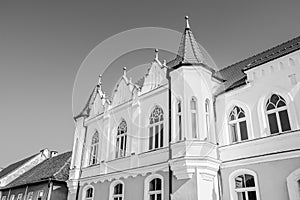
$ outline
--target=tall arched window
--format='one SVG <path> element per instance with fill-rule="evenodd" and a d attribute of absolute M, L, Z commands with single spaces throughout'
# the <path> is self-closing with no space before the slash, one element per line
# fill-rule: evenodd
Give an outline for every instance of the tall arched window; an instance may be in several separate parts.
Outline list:
<path fill-rule="evenodd" d="M 117 131 L 116 146 L 116 158 L 124 157 L 126 155 L 127 139 L 127 124 L 125 120 L 122 120 L 118 127 Z"/>
<path fill-rule="evenodd" d="M 190 104 L 191 114 L 192 136 L 194 138 L 198 138 L 198 125 L 197 121 L 198 117 L 197 110 L 197 101 L 195 97 L 192 97 Z"/>
<path fill-rule="evenodd" d="M 123 191 L 123 185 L 122 183 L 118 183 L 118 184 L 114 186 L 113 195 L 113 200 L 123 200 L 123 194 L 124 196 Z"/>
<path fill-rule="evenodd" d="M 178 100 L 177 103 L 176 108 L 177 106 L 177 124 L 178 136 L 178 140 L 182 140 L 183 139 L 182 136 L 182 105 L 180 100 Z"/>
<path fill-rule="evenodd" d="M 92 139 L 91 145 L 90 156 L 89 165 L 92 165 L 97 164 L 98 160 L 98 156 L 99 142 L 99 135 L 97 131 L 96 131 L 93 136 Z"/>
<path fill-rule="evenodd" d="M 285 99 L 283 99 L 280 95 L 274 94 L 272 94 L 270 98 L 268 100 L 266 104 L 266 111 L 268 119 L 270 131 L 271 134 L 273 134 L 277 133 L 291 130 L 291 128 L 288 113 Z"/>
<path fill-rule="evenodd" d="M 92 189 L 91 187 L 87 189 L 85 193 L 85 197 L 84 200 L 93 200 L 94 192 L 93 187 Z"/>
<path fill-rule="evenodd" d="M 209 136 L 210 132 L 210 106 L 209 101 L 210 100 L 206 99 L 205 104 L 205 113 L 206 125 L 206 129 L 207 137 Z"/>
<path fill-rule="evenodd" d="M 231 112 L 229 116 L 229 123 L 231 134 L 232 142 L 236 142 L 241 141 L 249 139 L 248 138 L 247 126 L 245 113 L 243 109 L 237 106 L 235 106 Z"/>
<path fill-rule="evenodd" d="M 154 149 L 161 147 L 163 147 L 163 140 L 164 126 L 164 122 L 163 109 L 156 105 L 153 111 L 150 116 L 149 137 L 149 150 Z"/>

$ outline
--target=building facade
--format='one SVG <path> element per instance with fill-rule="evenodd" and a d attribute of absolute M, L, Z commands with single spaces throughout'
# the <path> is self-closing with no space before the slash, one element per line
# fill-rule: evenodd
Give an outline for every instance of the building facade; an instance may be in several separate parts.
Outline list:
<path fill-rule="evenodd" d="M 69 171 L 71 156 L 72 152 L 68 152 L 61 154 L 57 155 L 57 152 L 53 153 L 46 159 L 31 169 L 27 171 L 5 186 L 0 188 L 1 194 L 1 200 L 66 200 L 68 195 L 68 190 L 66 180 L 68 180 Z"/>
<path fill-rule="evenodd" d="M 186 24 L 176 58 L 167 63 L 159 60 L 157 51 L 146 75 L 139 84 L 132 83 L 125 70 L 114 90 L 110 101 L 102 91 L 101 76 L 81 113 L 75 117 L 76 126 L 69 180 L 69 200 L 88 200 L 97 199 L 112 200 L 141 199 L 148 200 L 175 199 L 186 200 L 203 199 L 207 200 L 224 199 L 240 200 L 273 199 L 299 199 L 300 168 L 299 133 L 300 101 L 298 77 L 300 69 L 300 38 L 296 38 L 245 60 L 220 70 L 208 65 L 193 35 L 186 16 Z"/>

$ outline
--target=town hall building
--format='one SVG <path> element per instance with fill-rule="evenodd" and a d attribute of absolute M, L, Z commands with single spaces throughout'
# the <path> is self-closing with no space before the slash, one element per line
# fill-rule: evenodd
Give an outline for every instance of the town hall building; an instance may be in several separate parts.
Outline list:
<path fill-rule="evenodd" d="M 220 70 L 208 65 L 192 33 L 187 16 L 186 23 L 176 58 L 168 62 L 159 61 L 157 49 L 154 60 L 150 63 L 148 72 L 140 83 L 133 83 L 124 68 L 123 74 L 113 91 L 112 99 L 108 99 L 102 89 L 101 76 L 83 110 L 75 117 L 76 127 L 68 185 L 69 191 L 68 200 L 201 200 L 267 200 L 300 199 L 300 85 L 299 81 L 300 71 L 300 37 L 294 39 Z"/>

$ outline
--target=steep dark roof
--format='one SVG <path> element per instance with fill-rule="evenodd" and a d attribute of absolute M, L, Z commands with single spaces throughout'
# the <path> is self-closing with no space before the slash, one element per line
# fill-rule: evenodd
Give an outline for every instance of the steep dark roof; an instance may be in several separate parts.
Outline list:
<path fill-rule="evenodd" d="M 0 178 L 1 178 L 20 167 L 27 162 L 36 156 L 38 154 L 35 154 L 22 160 L 12 164 L 8 166 L 1 171 L 0 172 Z"/>
<path fill-rule="evenodd" d="M 229 90 L 241 85 L 243 81 L 244 85 L 246 80 L 246 75 L 243 71 L 256 67 L 260 65 L 288 54 L 300 49 L 300 36 L 274 47 L 260 53 L 248 58 L 229 66 L 222 69 L 214 74 L 214 76 L 218 77 L 225 80 L 224 87 L 225 91 Z"/>
<path fill-rule="evenodd" d="M 9 188 L 30 184 L 35 183 L 46 180 L 50 179 L 58 181 L 66 181 L 68 178 L 69 168 L 70 164 L 70 160 L 72 152 L 68 152 L 61 154 L 48 159 L 39 164 L 30 170 L 26 172 L 6 186 L 3 188 Z"/>

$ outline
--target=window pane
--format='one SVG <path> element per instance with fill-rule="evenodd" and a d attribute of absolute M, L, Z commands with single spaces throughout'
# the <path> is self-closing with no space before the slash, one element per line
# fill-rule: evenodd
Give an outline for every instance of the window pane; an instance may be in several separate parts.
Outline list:
<path fill-rule="evenodd" d="M 150 182 L 149 187 L 149 191 L 155 191 L 155 179 L 154 179 Z"/>
<path fill-rule="evenodd" d="M 270 127 L 271 134 L 278 133 L 279 131 L 277 122 L 276 115 L 275 113 L 271 113 L 273 114 L 268 114 L 269 125 Z"/>
<path fill-rule="evenodd" d="M 153 143 L 153 127 L 150 127 L 150 131 L 149 135 L 150 133 L 149 142 L 149 148 L 150 150 L 154 147 L 152 145 Z"/>
<path fill-rule="evenodd" d="M 163 132 L 164 126 L 162 123 L 160 126 L 160 147 L 163 147 Z"/>
<path fill-rule="evenodd" d="M 282 131 L 286 131 L 291 130 L 289 119 L 287 110 L 281 110 L 283 111 L 279 111 L 279 115 L 282 129 Z"/>
<path fill-rule="evenodd" d="M 246 187 L 255 187 L 255 183 L 254 178 L 252 175 L 247 174 L 245 175 L 246 183 Z"/>
<path fill-rule="evenodd" d="M 247 140 L 248 138 L 247 128 L 246 121 L 243 121 L 239 123 L 240 127 L 241 140 Z"/>
<path fill-rule="evenodd" d="M 282 107 L 286 105 L 285 102 L 284 102 L 281 100 L 280 100 L 277 105 L 277 109 L 278 107 Z"/>
<path fill-rule="evenodd" d="M 279 99 L 280 98 L 276 95 L 274 93 L 271 97 L 271 102 L 276 105 L 276 104 Z"/>
<path fill-rule="evenodd" d="M 248 200 L 257 200 L 256 196 L 256 192 L 254 191 L 249 191 L 248 194 Z"/>
<path fill-rule="evenodd" d="M 182 140 L 182 122 L 181 115 L 179 115 L 178 118 L 178 126 L 179 136 L 179 140 Z"/>
<path fill-rule="evenodd" d="M 245 187 L 244 182 L 245 184 L 244 177 L 245 176 L 241 175 L 235 178 L 235 184 L 236 188 L 244 188 Z"/>
<path fill-rule="evenodd" d="M 156 190 L 161 190 L 162 189 L 161 186 L 161 179 L 157 179 L 159 178 L 155 179 L 156 181 Z"/>
<path fill-rule="evenodd" d="M 237 192 L 238 200 L 246 200 L 246 196 L 245 192 Z"/>
<path fill-rule="evenodd" d="M 161 194 L 157 194 L 157 200 L 161 200 L 162 199 Z"/>
<path fill-rule="evenodd" d="M 150 200 L 155 200 L 155 194 L 151 194 L 150 196 Z"/>
<path fill-rule="evenodd" d="M 193 138 L 197 138 L 197 124 L 196 117 L 196 113 L 192 113 L 192 134 Z"/>
<path fill-rule="evenodd" d="M 182 112 L 181 111 L 181 102 L 178 102 L 178 106 L 177 110 L 178 108 L 178 113 Z"/>
<path fill-rule="evenodd" d="M 232 140 L 233 142 L 237 142 L 238 138 L 237 137 L 237 129 L 236 124 L 230 124 L 231 132 L 232 136 Z"/>
<path fill-rule="evenodd" d="M 156 125 L 155 128 L 155 148 L 158 148 L 158 144 L 160 143 L 158 143 L 159 135 L 159 125 Z"/>
<path fill-rule="evenodd" d="M 196 102 L 193 98 L 191 101 L 191 110 L 196 110 Z"/>

